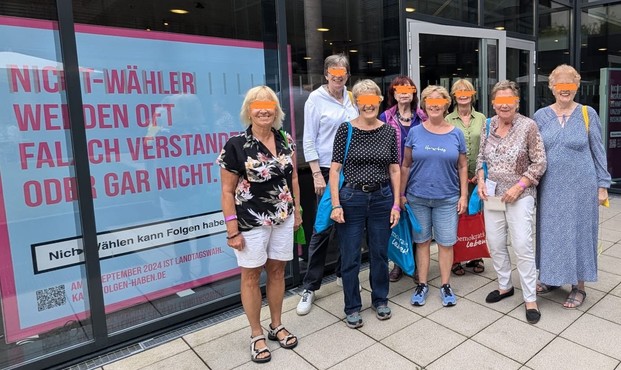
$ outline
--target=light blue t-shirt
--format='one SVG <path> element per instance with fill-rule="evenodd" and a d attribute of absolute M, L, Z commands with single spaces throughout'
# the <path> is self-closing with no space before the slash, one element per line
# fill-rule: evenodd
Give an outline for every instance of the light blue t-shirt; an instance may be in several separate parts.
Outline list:
<path fill-rule="evenodd" d="M 466 154 L 465 138 L 462 131 L 456 128 L 445 134 L 437 134 L 429 132 L 422 124 L 410 129 L 405 142 L 406 147 L 412 148 L 412 163 L 406 193 L 418 197 L 432 199 L 446 199 L 460 194 L 458 167 L 459 154 Z"/>

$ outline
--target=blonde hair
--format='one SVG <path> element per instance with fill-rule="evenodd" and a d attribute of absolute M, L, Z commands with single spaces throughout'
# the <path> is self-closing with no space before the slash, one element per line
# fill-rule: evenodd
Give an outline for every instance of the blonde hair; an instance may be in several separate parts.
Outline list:
<path fill-rule="evenodd" d="M 429 85 L 422 91 L 421 96 L 421 100 L 420 107 L 426 112 L 426 101 L 425 103 L 426 98 L 430 96 L 434 92 L 438 92 L 442 97 L 447 99 L 448 101 L 447 105 L 444 108 L 444 114 L 447 115 L 448 113 L 448 109 L 452 103 L 452 99 L 447 89 L 442 86 L 436 85 Z"/>
<path fill-rule="evenodd" d="M 269 86 L 257 86 L 250 89 L 245 95 L 240 112 L 240 118 L 245 127 L 251 126 L 252 122 L 250 115 L 250 104 L 255 101 L 260 100 L 267 100 L 276 102 L 275 117 L 272 127 L 277 130 L 281 128 L 285 117 L 285 113 L 282 109 L 276 94 Z"/>
<path fill-rule="evenodd" d="M 381 90 L 377 84 L 373 81 L 369 79 L 360 80 L 353 86 L 352 91 L 354 98 L 356 98 L 366 92 L 372 92 L 380 97 L 380 103 L 383 99 L 381 92 Z"/>
<path fill-rule="evenodd" d="M 451 89 L 451 96 L 457 100 L 455 97 L 456 92 L 461 90 L 468 91 L 475 91 L 475 89 L 473 85 L 469 80 L 464 79 L 460 79 L 456 81 L 455 81 Z M 475 93 L 471 99 L 471 106 L 474 106 L 474 104 L 476 100 L 476 91 Z"/>
<path fill-rule="evenodd" d="M 550 74 L 548 79 L 549 81 L 549 86 L 550 90 L 553 90 L 556 83 L 556 79 L 558 78 L 560 74 L 568 74 L 572 76 L 574 82 L 579 86 L 581 80 L 581 76 L 576 70 L 576 69 L 569 65 L 565 64 L 561 64 L 554 69 Z"/>

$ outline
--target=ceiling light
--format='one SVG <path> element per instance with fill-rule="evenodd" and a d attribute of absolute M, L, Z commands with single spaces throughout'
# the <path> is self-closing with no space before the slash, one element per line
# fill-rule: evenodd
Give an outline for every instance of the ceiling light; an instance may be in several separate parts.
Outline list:
<path fill-rule="evenodd" d="M 170 9 L 170 12 L 176 14 L 186 14 L 190 12 L 184 9 Z"/>
<path fill-rule="evenodd" d="M 557 39 L 556 39 L 553 41 L 557 43 L 560 41 Z"/>
<path fill-rule="evenodd" d="M 605 48 L 599 48 L 598 51 L 607 51 L 607 48 L 603 47 Z"/>
<path fill-rule="evenodd" d="M 498 26 L 494 28 L 497 30 L 505 30 L 505 27 L 503 26 Z"/>
<path fill-rule="evenodd" d="M 409 13 L 415 12 L 415 8 L 411 7 L 407 7 L 406 6 L 405 11 Z"/>
<path fill-rule="evenodd" d="M 375 62 L 371 61 L 367 61 L 367 64 L 372 64 Z"/>
<path fill-rule="evenodd" d="M 318 29 L 317 27 L 317 31 L 322 32 L 327 32 L 331 29 L 323 27 L 319 27 Z"/>
<path fill-rule="evenodd" d="M 307 56 L 307 57 L 302 58 L 305 60 L 310 60 L 313 58 Z"/>
<path fill-rule="evenodd" d="M 381 69 L 379 70 L 383 72 L 387 70 L 385 68 L 381 68 Z"/>
<path fill-rule="evenodd" d="M 462 69 L 464 68 L 459 68 L 461 67 L 455 69 L 458 71 L 464 70 Z"/>
<path fill-rule="evenodd" d="M 350 49 L 349 52 L 352 53 L 356 53 L 359 51 L 356 49 Z"/>

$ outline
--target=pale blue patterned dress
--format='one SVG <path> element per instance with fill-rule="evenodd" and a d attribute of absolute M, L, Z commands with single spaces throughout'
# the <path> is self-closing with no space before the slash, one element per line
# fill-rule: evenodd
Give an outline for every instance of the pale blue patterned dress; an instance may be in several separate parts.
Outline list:
<path fill-rule="evenodd" d="M 601 124 L 598 116 L 593 108 L 587 107 L 590 125 L 588 135 L 582 113 L 582 105 L 579 104 L 567 119 L 563 128 L 554 112 L 549 106 L 538 110 L 533 117 L 537 123 L 544 142 L 548 164 L 546 172 L 540 181 L 538 189 L 536 262 L 540 272 L 539 281 L 549 285 L 576 284 L 580 281 L 597 281 L 598 187 L 610 187 L 611 177 L 607 170 L 607 163 L 601 135 Z"/>

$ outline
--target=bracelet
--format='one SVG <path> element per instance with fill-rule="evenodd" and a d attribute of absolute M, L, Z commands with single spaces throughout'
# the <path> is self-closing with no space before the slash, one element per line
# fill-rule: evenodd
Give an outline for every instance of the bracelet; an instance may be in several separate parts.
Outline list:
<path fill-rule="evenodd" d="M 406 197 L 406 194 L 405 193 L 401 193 L 400 196 L 402 197 Z"/>
<path fill-rule="evenodd" d="M 526 184 L 520 179 L 517 184 L 524 190 L 527 188 Z"/>
<path fill-rule="evenodd" d="M 238 215 L 235 214 L 225 217 L 225 222 L 226 222 L 234 220 L 238 219 L 237 218 L 237 216 Z"/>
<path fill-rule="evenodd" d="M 232 235 L 226 237 L 227 241 L 228 240 L 232 239 L 240 235 L 242 233 L 239 231 L 237 232 Z"/>
<path fill-rule="evenodd" d="M 334 207 L 333 205 L 331 210 L 340 209 L 342 209 L 342 206 L 340 205 L 335 205 Z"/>
<path fill-rule="evenodd" d="M 395 204 L 394 206 L 393 204 L 392 210 L 399 211 L 400 213 L 401 209 L 400 206 Z"/>

